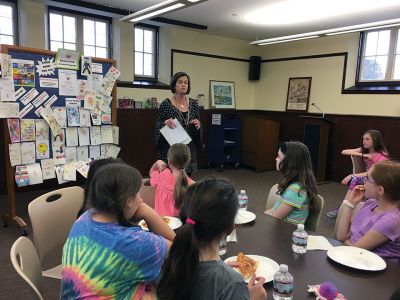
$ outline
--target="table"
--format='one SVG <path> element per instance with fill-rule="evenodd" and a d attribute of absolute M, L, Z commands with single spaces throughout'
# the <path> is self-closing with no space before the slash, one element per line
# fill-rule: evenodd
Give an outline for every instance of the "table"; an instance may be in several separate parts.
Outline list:
<path fill-rule="evenodd" d="M 327 281 L 332 281 L 348 300 L 367 300 L 371 299 L 376 300 L 387 300 L 396 289 L 400 287 L 400 264 L 386 261 L 388 266 L 384 271 L 374 272 L 360 271 L 343 266 L 333 261 L 327 257 L 326 251 L 309 251 L 303 255 L 292 252 L 291 245 L 291 240 L 292 232 L 296 229 L 295 225 L 279 220 L 267 215 L 261 213 L 256 215 L 256 220 L 248 224 L 236 226 L 237 236 L 238 243 L 228 243 L 227 252 L 226 257 L 235 256 L 240 250 L 246 254 L 262 255 L 270 258 L 274 260 L 279 264 L 287 264 L 289 267 L 289 271 L 294 277 L 294 300 L 309 299 L 316 299 L 312 294 L 307 292 L 307 284 L 317 284 Z M 272 294 L 272 281 L 264 285 L 268 293 L 268 299 L 273 299 Z M 314 232 L 308 232 L 311 234 L 316 235 Z"/>

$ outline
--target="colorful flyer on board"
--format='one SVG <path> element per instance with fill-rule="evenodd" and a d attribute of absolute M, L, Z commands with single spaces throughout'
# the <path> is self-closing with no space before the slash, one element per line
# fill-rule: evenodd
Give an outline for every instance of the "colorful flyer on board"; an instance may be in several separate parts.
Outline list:
<path fill-rule="evenodd" d="M 66 130 L 66 146 L 77 146 L 79 145 L 78 140 L 78 128 L 76 127 L 67 127 Z"/>
<path fill-rule="evenodd" d="M 103 144 L 108 143 L 113 143 L 113 133 L 112 126 L 110 125 L 103 125 L 102 127 L 101 125 L 101 130 L 102 142 Z"/>
<path fill-rule="evenodd" d="M 14 85 L 12 78 L 11 79 L 7 78 L 8 79 L 0 79 L 0 101 L 5 102 L 14 102 L 16 101 Z"/>
<path fill-rule="evenodd" d="M 61 69 L 65 69 L 78 70 L 79 68 L 79 63 L 80 53 L 77 51 L 65 49 L 58 49 L 56 56 L 55 65 L 55 67 Z"/>
<path fill-rule="evenodd" d="M 19 118 L 19 103 L 14 103 L 0 102 L 0 118 Z"/>
<path fill-rule="evenodd" d="M 88 162 L 89 157 L 89 153 L 88 146 L 80 146 L 76 148 L 77 156 L 77 161 L 81 161 Z"/>
<path fill-rule="evenodd" d="M 12 59 L 13 77 L 15 87 L 16 86 L 25 86 L 34 87 L 35 85 L 35 80 L 34 61 L 30 60 Z"/>
<path fill-rule="evenodd" d="M 111 113 L 111 109 L 110 105 L 111 105 L 112 98 L 111 96 L 107 96 L 99 94 L 101 95 L 101 96 L 99 108 L 102 112 L 107 113 Z"/>
<path fill-rule="evenodd" d="M 54 57 L 50 58 L 46 58 L 46 59 L 42 57 L 40 61 L 38 59 L 36 67 L 36 71 L 39 75 L 40 76 L 46 76 L 55 75 L 55 66 Z"/>
<path fill-rule="evenodd" d="M 59 142 L 57 141 L 58 142 L 53 142 L 52 145 L 53 159 L 54 165 L 62 165 L 66 163 L 65 148 L 65 146 L 63 142 Z"/>
<path fill-rule="evenodd" d="M 16 166 L 15 177 L 15 181 L 18 187 L 27 186 L 29 183 L 29 177 L 28 173 L 27 168 L 26 166 Z"/>
<path fill-rule="evenodd" d="M 65 151 L 66 161 L 68 163 L 72 162 L 76 162 L 77 160 L 77 151 L 76 147 L 67 147 L 69 146 L 65 147 Z"/>
<path fill-rule="evenodd" d="M 85 95 L 88 90 L 87 80 L 83 80 L 79 79 L 77 81 L 77 87 L 78 89 L 76 95 L 78 100 L 84 100 Z"/>
<path fill-rule="evenodd" d="M 116 146 L 117 145 L 110 144 L 107 150 L 106 155 L 108 157 L 117 158 L 118 155 L 121 149 L 120 147 Z"/>
<path fill-rule="evenodd" d="M 29 185 L 32 185 L 39 184 L 43 183 L 43 177 L 42 170 L 39 163 L 33 163 L 35 164 L 26 165 L 29 177 Z"/>
<path fill-rule="evenodd" d="M 21 134 L 20 127 L 20 120 L 18 119 L 7 119 L 7 121 L 9 133 L 11 143 L 20 142 L 20 132 Z"/>
<path fill-rule="evenodd" d="M 86 76 L 88 76 L 92 74 L 92 61 L 91 57 L 87 56 L 82 56 L 81 59 L 81 75 Z"/>
<path fill-rule="evenodd" d="M 100 88 L 99 91 L 102 94 L 108 96 L 110 96 L 112 92 L 114 85 L 115 81 L 114 80 L 107 77 L 104 77 Z"/>
<path fill-rule="evenodd" d="M 49 125 L 52 132 L 54 136 L 56 136 L 62 133 L 62 129 L 60 125 L 55 118 L 54 115 L 53 111 L 51 107 L 44 107 L 40 112 L 42 117 L 46 120 Z"/>
<path fill-rule="evenodd" d="M 4 53 L 0 53 L 0 78 L 7 78 L 12 80 L 12 60 L 11 55 L 6 54 Z"/>
<path fill-rule="evenodd" d="M 35 163 L 35 143 L 33 142 L 24 142 L 26 143 L 21 143 L 21 163 L 24 164 L 31 164 Z"/>
<path fill-rule="evenodd" d="M 48 93 L 45 91 L 41 93 L 32 103 L 35 107 L 38 107 L 42 105 L 49 97 Z"/>
<path fill-rule="evenodd" d="M 64 165 L 55 165 L 55 170 L 58 182 L 58 184 L 62 184 L 67 182 L 68 181 L 64 180 Z"/>
<path fill-rule="evenodd" d="M 30 103 L 24 107 L 21 111 L 19 111 L 18 117 L 21 119 L 22 118 L 30 112 L 34 107 L 32 103 Z"/>
<path fill-rule="evenodd" d="M 90 145 L 90 134 L 89 127 L 82 127 L 78 128 L 79 145 L 82 146 L 86 146 Z"/>
<path fill-rule="evenodd" d="M 96 107 L 96 93 L 92 91 L 88 91 L 84 96 L 84 108 L 93 111 Z"/>
<path fill-rule="evenodd" d="M 83 161 L 79 161 L 76 165 L 75 167 L 78 172 L 84 177 L 87 178 L 89 169 L 89 166 L 87 162 Z"/>
<path fill-rule="evenodd" d="M 36 128 L 36 155 L 37 159 L 42 159 L 49 158 L 50 156 L 49 131 L 49 127 L 46 121 L 42 119 L 38 119 L 40 120 L 35 120 Z"/>
<path fill-rule="evenodd" d="M 76 181 L 76 172 L 75 165 L 76 167 L 76 162 L 71 162 L 64 165 L 64 170 L 63 179 L 65 180 L 72 181 Z"/>
<path fill-rule="evenodd" d="M 91 145 L 100 145 L 102 142 L 101 127 L 99 126 L 94 126 L 90 127 L 90 137 Z"/>
<path fill-rule="evenodd" d="M 35 88 L 31 88 L 22 98 L 21 96 L 20 102 L 25 105 L 26 105 L 36 97 L 39 93 Z"/>
<path fill-rule="evenodd" d="M 58 70 L 59 80 L 59 95 L 70 96 L 76 96 L 77 90 L 77 71 L 71 70 Z"/>
<path fill-rule="evenodd" d="M 15 90 L 15 98 L 16 100 L 20 97 L 26 93 L 26 89 L 24 87 L 20 87 L 16 92 Z"/>
<path fill-rule="evenodd" d="M 101 114 L 101 123 L 104 124 L 112 124 L 111 115 L 112 114 L 108 114 L 105 113 Z"/>
<path fill-rule="evenodd" d="M 103 67 L 101 63 L 93 63 L 92 61 L 92 72 L 94 73 L 98 73 L 102 74 L 103 72 Z"/>
<path fill-rule="evenodd" d="M 61 128 L 66 128 L 67 126 L 67 122 L 66 107 L 53 107 L 53 110 L 54 116 L 58 123 L 60 124 Z"/>
<path fill-rule="evenodd" d="M 54 95 L 50 97 L 44 104 L 45 107 L 50 107 L 56 100 L 57 102 L 58 97 L 55 95 Z"/>
<path fill-rule="evenodd" d="M 42 159 L 41 161 L 41 165 L 43 177 L 43 180 L 52 179 L 56 177 L 55 172 L 54 166 L 54 162 L 52 158 L 48 159 Z"/>
<path fill-rule="evenodd" d="M 67 107 L 67 122 L 68 126 L 80 126 L 80 119 L 79 108 L 77 107 Z"/>
<path fill-rule="evenodd" d="M 21 140 L 22 141 L 35 141 L 35 120 L 33 119 L 23 119 L 21 120 L 20 120 Z"/>
<path fill-rule="evenodd" d="M 89 146 L 89 158 L 96 159 L 97 159 L 101 156 L 101 152 L 100 145 L 93 145 Z"/>
<path fill-rule="evenodd" d="M 101 125 L 101 114 L 95 113 L 96 112 L 91 112 L 91 117 L 93 125 Z"/>
<path fill-rule="evenodd" d="M 39 83 L 40 87 L 45 88 L 58 88 L 58 83 L 59 83 L 57 78 L 50 78 L 40 77 L 39 79 Z"/>
<path fill-rule="evenodd" d="M 80 116 L 80 126 L 85 127 L 89 127 L 91 126 L 90 111 L 86 109 L 82 108 L 79 110 Z"/>
<path fill-rule="evenodd" d="M 21 145 L 20 143 L 17 143 L 13 144 L 9 144 L 9 152 L 10 162 L 11 166 L 21 165 L 22 162 L 21 157 Z"/>

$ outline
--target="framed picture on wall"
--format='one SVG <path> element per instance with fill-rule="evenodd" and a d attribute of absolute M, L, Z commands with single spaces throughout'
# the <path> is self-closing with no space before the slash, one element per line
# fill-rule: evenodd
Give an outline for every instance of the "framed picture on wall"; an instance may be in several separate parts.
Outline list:
<path fill-rule="evenodd" d="M 303 112 L 308 111 L 308 107 L 309 103 L 310 93 L 312 77 L 298 77 L 294 78 L 289 78 L 288 90 L 287 95 L 286 111 L 301 111 Z"/>
<path fill-rule="evenodd" d="M 210 106 L 213 108 L 223 108 L 230 109 L 235 108 L 235 89 L 234 82 L 218 81 L 210 80 L 210 98 L 211 102 Z"/>

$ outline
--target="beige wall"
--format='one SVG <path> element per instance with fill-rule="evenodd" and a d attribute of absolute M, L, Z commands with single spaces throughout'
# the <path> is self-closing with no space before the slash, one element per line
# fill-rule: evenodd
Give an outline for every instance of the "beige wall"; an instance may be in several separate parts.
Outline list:
<path fill-rule="evenodd" d="M 327 113 L 340 114 L 372 115 L 387 116 L 400 116 L 400 95 L 360 94 L 341 94 L 341 88 L 344 57 L 328 57 L 323 58 L 277 62 L 262 63 L 261 78 L 256 87 L 255 108 L 263 110 L 285 111 L 288 83 L 289 77 L 312 77 L 312 84 L 310 98 L 310 103 L 314 102 Z M 262 55 L 263 59 L 303 56 L 341 52 L 349 52 L 345 87 L 354 86 L 359 34 L 349 34 L 340 36 L 321 38 L 317 39 L 266 46 Z M 310 107 L 309 112 L 319 112 L 314 108 Z"/>
<path fill-rule="evenodd" d="M 205 94 L 200 100 L 207 108 L 209 103 L 209 79 L 235 82 L 237 108 L 281 111 L 285 110 L 288 81 L 289 77 L 312 76 L 311 98 L 310 102 L 316 102 L 326 113 L 391 116 L 400 116 L 399 95 L 371 95 L 366 94 L 348 95 L 341 95 L 341 85 L 343 65 L 343 57 L 333 57 L 279 62 L 263 63 L 260 80 L 255 82 L 248 81 L 248 63 L 180 54 L 175 54 L 173 71 L 184 70 L 192 76 L 192 98 L 200 94 Z M 182 29 L 174 27 L 161 27 L 160 32 L 160 45 L 159 80 L 168 84 L 171 70 L 171 49 L 175 49 L 247 59 L 252 55 L 259 55 L 264 59 L 280 58 L 342 52 L 349 52 L 345 87 L 354 85 L 358 43 L 358 34 L 351 34 L 259 47 L 251 46 L 245 41 L 210 35 L 203 31 Z M 19 0 L 20 45 L 45 49 L 45 16 L 47 9 L 42 0 Z M 132 81 L 134 68 L 133 55 L 133 26 L 128 23 L 120 23 L 114 18 L 113 23 L 114 31 L 113 46 L 118 65 L 122 72 L 121 80 Z M 157 97 L 161 100 L 171 94 L 168 90 L 117 88 L 118 97 L 131 97 L 138 100 L 143 100 L 153 96 Z M 310 112 L 318 112 L 314 109 L 310 108 Z"/>

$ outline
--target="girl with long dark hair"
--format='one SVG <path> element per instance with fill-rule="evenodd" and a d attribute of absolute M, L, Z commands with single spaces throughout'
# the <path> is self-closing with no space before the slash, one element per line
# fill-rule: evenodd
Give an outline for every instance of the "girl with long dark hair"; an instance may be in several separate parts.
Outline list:
<path fill-rule="evenodd" d="M 215 299 L 259 299 L 266 299 L 266 293 L 263 287 L 264 278 L 253 278 L 247 286 L 241 275 L 221 261 L 219 254 L 219 242 L 224 235 L 230 234 L 234 227 L 234 220 L 238 206 L 237 195 L 232 185 L 227 180 L 212 178 L 208 178 L 190 186 L 185 196 L 180 212 L 180 218 L 184 225 L 177 230 L 176 236 L 167 259 L 163 267 L 161 279 L 157 288 L 157 293 L 160 300 Z"/>
<path fill-rule="evenodd" d="M 175 234 L 156 212 L 144 203 L 139 192 L 142 182 L 142 178 L 139 171 L 123 163 L 111 163 L 98 169 L 90 183 L 88 194 L 89 204 L 92 208 L 83 213 L 73 225 L 63 249 L 62 264 L 62 275 L 60 299 L 80 299 L 84 298 L 119 299 L 142 299 L 146 292 L 147 285 L 154 283 L 158 280 L 161 268 Z M 132 219 L 144 219 L 153 233 L 144 231 L 138 226 L 131 226 L 129 222 Z"/>
<path fill-rule="evenodd" d="M 282 178 L 278 185 L 278 190 L 277 194 L 280 196 L 275 203 L 272 209 L 265 212 L 265 213 L 294 224 L 304 224 L 308 216 L 310 210 L 315 209 L 314 199 L 317 194 L 316 180 L 313 173 L 311 159 L 308 149 L 303 143 L 296 141 L 285 142 L 280 144 L 277 158 L 276 159 L 276 169 L 281 172 Z"/>

